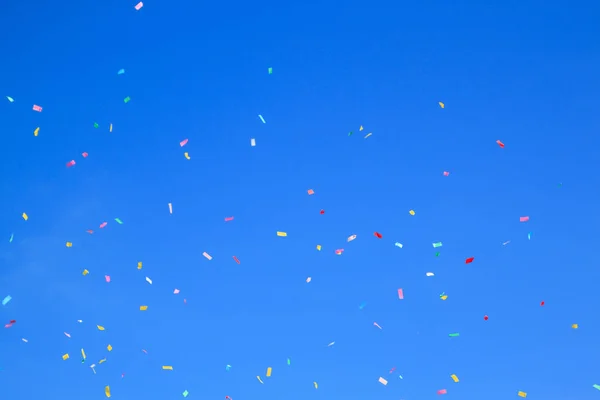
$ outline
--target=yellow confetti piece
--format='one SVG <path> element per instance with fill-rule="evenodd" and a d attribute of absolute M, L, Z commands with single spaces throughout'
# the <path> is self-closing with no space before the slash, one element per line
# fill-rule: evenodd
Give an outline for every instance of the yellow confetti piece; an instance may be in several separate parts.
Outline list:
<path fill-rule="evenodd" d="M 35 136 L 37 137 L 39 133 L 40 128 L 38 126 L 34 131 L 34 136 Z"/>
<path fill-rule="evenodd" d="M 185 151 L 184 155 L 186 159 L 190 160 L 190 157 L 187 151 L 186 153 Z"/>
<path fill-rule="evenodd" d="M 442 102 L 437 103 L 439 104 L 442 109 L 446 108 L 445 107 L 445 104 Z"/>
<path fill-rule="evenodd" d="M 572 328 L 575 329 L 577 329 L 578 328 L 578 324 L 572 324 Z"/>
<path fill-rule="evenodd" d="M 446 295 L 445 295 L 441 296 L 442 301 L 443 300 L 445 300 L 449 297 Z"/>
<path fill-rule="evenodd" d="M 71 243 L 73 242 L 66 242 L 66 247 L 70 248 L 70 246 L 71 248 L 73 244 Z"/>
<path fill-rule="evenodd" d="M 258 376 L 256 377 L 258 381 L 262 384 L 263 384 L 265 383 L 261 380 L 260 376 Z"/>
<path fill-rule="evenodd" d="M 111 349 L 113 349 L 111 345 L 109 344 L 107 347 L 107 349 L 109 352 L 113 350 Z"/>
<path fill-rule="evenodd" d="M 518 394 L 518 396 L 525 398 L 526 398 L 527 394 L 526 392 L 519 391 Z"/>
<path fill-rule="evenodd" d="M 89 271 L 86 269 L 84 269 L 82 275 L 85 276 L 89 274 Z"/>
<path fill-rule="evenodd" d="M 456 376 L 458 375 L 452 374 L 451 377 L 455 383 L 458 383 L 459 382 L 459 378 Z"/>
<path fill-rule="evenodd" d="M 269 377 L 271 376 L 272 371 L 272 367 L 268 367 L 266 372 L 266 376 Z"/>
<path fill-rule="evenodd" d="M 105 357 L 103 360 L 102 358 L 99 362 L 99 364 L 101 364 L 107 361 Z"/>
<path fill-rule="evenodd" d="M 142 262 L 140 262 L 142 261 L 138 262 L 137 267 L 138 270 L 141 270 L 142 268 Z"/>
<path fill-rule="evenodd" d="M 318 383 L 317 382 L 313 382 L 315 389 L 318 389 Z"/>
<path fill-rule="evenodd" d="M 148 308 L 148 306 L 144 305 L 142 306 L 140 306 L 140 311 L 146 311 Z"/>
<path fill-rule="evenodd" d="M 28 219 L 28 215 L 26 213 L 22 213 L 22 217 L 26 222 Z"/>
<path fill-rule="evenodd" d="M 285 232 L 277 231 L 277 236 L 282 237 L 287 237 L 287 233 Z"/>
<path fill-rule="evenodd" d="M 105 329 L 103 326 L 97 325 L 97 329 L 101 331 L 104 331 Z"/>
<path fill-rule="evenodd" d="M 410 215 L 414 216 L 415 215 L 415 211 L 414 210 L 410 210 L 409 213 Z"/>
<path fill-rule="evenodd" d="M 84 350 L 82 347 L 81 352 L 83 361 L 84 360 L 86 359 L 86 355 Z"/>
<path fill-rule="evenodd" d="M 111 393 L 110 388 L 111 387 L 107 386 L 105 388 L 105 394 L 107 398 L 110 398 L 111 397 Z"/>
<path fill-rule="evenodd" d="M 109 132 L 113 132 L 112 131 L 113 126 L 111 122 L 109 129 Z"/>
<path fill-rule="evenodd" d="M 318 251 L 321 251 L 321 247 L 322 249 L 321 245 L 317 245 L 316 248 Z"/>
<path fill-rule="evenodd" d="M 173 367 L 171 366 L 162 366 L 162 369 L 165 370 L 173 370 Z"/>
<path fill-rule="evenodd" d="M 64 360 L 70 359 L 68 358 L 70 357 L 68 353 L 66 355 L 65 353 L 62 357 L 63 361 Z"/>
<path fill-rule="evenodd" d="M 361 125 L 359 129 L 359 131 L 362 131 L 364 129 L 362 125 Z"/>

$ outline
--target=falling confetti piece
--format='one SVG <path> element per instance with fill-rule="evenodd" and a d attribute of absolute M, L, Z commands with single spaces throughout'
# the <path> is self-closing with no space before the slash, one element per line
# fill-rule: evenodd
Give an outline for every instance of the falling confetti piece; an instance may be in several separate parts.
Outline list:
<path fill-rule="evenodd" d="M 84 269 L 82 273 L 83 276 L 85 276 L 89 274 L 89 271 L 86 269 Z"/>
<path fill-rule="evenodd" d="M 318 383 L 317 382 L 313 382 L 313 384 L 316 390 L 317 388 L 318 390 Z"/>
<path fill-rule="evenodd" d="M 171 366 L 162 366 L 162 369 L 165 370 L 173 370 L 173 367 Z"/>
<path fill-rule="evenodd" d="M 359 306 L 360 311 L 361 310 L 364 309 L 367 304 L 366 302 L 362 302 Z"/>
<path fill-rule="evenodd" d="M 503 142 L 499 140 L 497 140 L 496 143 L 502 148 L 506 147 L 505 146 Z"/>
<path fill-rule="evenodd" d="M 140 311 L 144 311 L 148 310 L 148 306 L 144 305 L 143 305 L 139 307 Z"/>
<path fill-rule="evenodd" d="M 109 275 L 105 275 L 105 280 L 108 284 L 109 283 L 111 282 L 111 277 Z"/>
<path fill-rule="evenodd" d="M 113 126 L 111 122 L 109 129 L 109 132 L 112 132 L 113 128 Z"/>
<path fill-rule="evenodd" d="M 105 328 L 103 326 L 97 325 L 97 329 L 100 331 L 105 331 Z"/>
<path fill-rule="evenodd" d="M 270 367 L 268 367 L 266 373 L 266 377 L 270 377 L 272 372 L 272 368 Z"/>
<path fill-rule="evenodd" d="M 124 100 L 124 103 L 128 103 L 131 99 L 128 95 Z"/>
<path fill-rule="evenodd" d="M 376 232 L 374 232 L 374 236 L 380 239 L 382 238 L 382 235 L 380 233 Z"/>
<path fill-rule="evenodd" d="M 344 250 L 345 249 L 336 249 L 335 252 L 336 255 L 341 256 L 343 254 Z"/>
<path fill-rule="evenodd" d="M 111 396 L 111 391 L 109 386 L 106 386 L 105 389 L 105 394 L 107 398 L 110 398 Z"/>
<path fill-rule="evenodd" d="M 69 333 L 65 332 L 63 332 L 65 336 L 68 336 L 66 337 L 71 338 L 71 335 Z"/>
<path fill-rule="evenodd" d="M 595 389 L 600 390 L 600 385 L 597 384 L 593 384 L 595 385 L 592 385 Z"/>
<path fill-rule="evenodd" d="M 458 333 L 453 333 L 449 334 L 449 337 L 459 337 L 460 334 Z"/>
<path fill-rule="evenodd" d="M 252 147 L 255 147 L 256 145 L 256 140 L 253 138 L 252 137 L 250 142 Z"/>
<path fill-rule="evenodd" d="M 335 341 L 334 341 L 330 343 L 326 346 L 329 347 L 330 347 L 334 345 L 335 343 Z"/>
<path fill-rule="evenodd" d="M 82 359 L 85 360 L 87 358 L 84 350 L 85 349 L 81 349 Z"/>
<path fill-rule="evenodd" d="M 234 218 L 233 216 L 231 217 L 227 217 L 225 218 L 225 222 L 229 222 L 235 219 Z"/>
<path fill-rule="evenodd" d="M 450 172 L 446 171 L 444 171 L 443 174 L 445 176 L 449 176 Z"/>
<path fill-rule="evenodd" d="M 174 294 L 179 294 L 180 292 L 180 290 L 178 289 L 174 289 L 174 293 L 173 291 Z"/>
<path fill-rule="evenodd" d="M 42 107 L 34 104 L 32 109 L 35 111 L 40 112 L 42 112 Z"/>
<path fill-rule="evenodd" d="M 262 115 L 258 115 L 260 119 L 263 123 L 264 124 L 266 124 L 266 122 L 263 117 Z"/>
<path fill-rule="evenodd" d="M 427 272 L 426 275 L 427 276 L 429 277 L 434 276 L 434 273 L 430 272 Z"/>
<path fill-rule="evenodd" d="M 272 74 L 273 70 L 270 66 L 268 69 L 268 73 L 269 75 Z"/>
<path fill-rule="evenodd" d="M 382 328 L 378 323 L 374 322 L 374 326 L 380 329 L 381 331 L 382 329 Z"/>
<path fill-rule="evenodd" d="M 311 277 L 307 277 L 306 282 L 306 283 L 310 283 L 312 279 Z"/>
<path fill-rule="evenodd" d="M 66 360 L 70 358 L 69 354 L 64 354 L 62 357 L 63 360 Z"/>
<path fill-rule="evenodd" d="M 37 137 L 39 133 L 40 128 L 38 126 L 34 131 L 34 136 L 35 136 Z"/>
<path fill-rule="evenodd" d="M 445 389 L 440 389 L 442 390 L 438 390 L 437 393 L 439 395 L 447 394 L 447 390 Z"/>
<path fill-rule="evenodd" d="M 442 102 L 438 102 L 439 106 L 443 109 L 445 108 L 445 104 Z"/>
<path fill-rule="evenodd" d="M 119 224 L 123 224 L 122 220 L 121 220 L 118 218 L 113 219 Z"/>
<path fill-rule="evenodd" d="M 94 122 L 93 126 L 95 127 L 93 128 L 99 128 L 99 124 L 95 122 Z"/>
<path fill-rule="evenodd" d="M 571 328 L 572 327 L 574 329 L 578 329 L 578 324 L 572 324 Z"/>
<path fill-rule="evenodd" d="M 119 75 L 121 75 L 125 73 L 125 69 L 121 69 L 116 73 Z"/>
<path fill-rule="evenodd" d="M 144 262 L 140 261 L 137 263 L 137 269 L 140 270 L 142 269 L 143 263 Z"/>
<path fill-rule="evenodd" d="M 261 380 L 260 376 L 256 376 L 257 380 L 262 384 L 263 384 L 265 383 Z"/>
<path fill-rule="evenodd" d="M 14 103 L 14 99 L 9 96 L 6 96 L 7 100 L 12 103 L 13 101 Z"/>
<path fill-rule="evenodd" d="M 357 235 L 352 235 L 347 238 L 347 242 L 350 242 L 356 239 L 357 237 Z"/>
<path fill-rule="evenodd" d="M 75 160 L 72 160 L 66 163 L 67 168 L 69 168 L 75 165 L 76 164 Z"/>
<path fill-rule="evenodd" d="M 183 397 L 187 398 L 189 394 L 190 393 L 186 390 L 184 390 L 183 394 L 182 392 Z"/>
<path fill-rule="evenodd" d="M 365 128 L 361 125 L 359 128 L 359 131 L 363 131 L 364 129 Z"/>
<path fill-rule="evenodd" d="M 321 245 L 317 245 L 316 248 L 318 251 L 321 251 L 322 247 Z"/>
<path fill-rule="evenodd" d="M 527 237 L 529 241 L 530 240 L 531 240 L 532 233 L 530 233 L 532 232 L 528 233 Z"/>
<path fill-rule="evenodd" d="M 202 254 L 206 259 L 211 260 L 212 260 L 212 256 L 210 256 L 207 252 L 203 252 L 203 254 Z"/>
<path fill-rule="evenodd" d="M 107 222 L 104 222 L 98 227 L 102 229 L 103 228 L 107 225 Z"/>
<path fill-rule="evenodd" d="M 3 299 L 2 304 L 4 306 L 9 303 L 12 299 L 13 298 L 9 295 L 8 295 Z"/>
<path fill-rule="evenodd" d="M 171 215 L 173 212 L 172 203 L 168 203 L 169 211 Z"/>
<path fill-rule="evenodd" d="M 386 385 L 388 384 L 388 381 L 382 377 L 379 377 L 378 381 L 385 386 Z"/>
<path fill-rule="evenodd" d="M 372 133 L 369 133 L 363 138 L 366 139 L 371 136 L 372 136 Z"/>
<path fill-rule="evenodd" d="M 70 246 L 71 248 L 73 244 L 71 243 L 73 242 L 66 242 L 66 247 L 70 248 Z"/>
<path fill-rule="evenodd" d="M 487 315 L 484 315 L 484 319 L 486 322 L 489 318 Z"/>
<path fill-rule="evenodd" d="M 87 158 L 88 157 L 88 153 L 87 152 L 83 152 L 82 155 L 82 157 Z"/>
<path fill-rule="evenodd" d="M 518 393 L 518 397 L 519 396 L 523 398 L 526 398 L 527 397 L 527 393 L 522 391 L 519 391 Z"/>
<path fill-rule="evenodd" d="M 12 242 L 14 238 L 14 234 L 12 232 L 11 235 L 9 239 L 9 243 L 13 243 Z"/>
<path fill-rule="evenodd" d="M 287 237 L 287 233 L 285 232 L 277 231 L 277 236 L 282 237 Z"/>
<path fill-rule="evenodd" d="M 21 340 L 26 343 L 28 343 L 28 340 L 24 338 L 21 339 Z"/>
<path fill-rule="evenodd" d="M 146 277 L 145 280 L 150 284 L 152 284 L 152 280 L 148 277 Z"/>
<path fill-rule="evenodd" d="M 185 139 L 181 141 L 180 144 L 181 147 L 185 146 L 188 142 L 188 139 Z"/>
<path fill-rule="evenodd" d="M 27 221 L 29 217 L 28 216 L 26 213 L 22 213 L 22 218 L 26 221 Z"/>
<path fill-rule="evenodd" d="M 290 358 L 287 358 L 287 364 L 288 366 L 291 365 L 291 361 Z"/>
<path fill-rule="evenodd" d="M 236 256 L 232 256 L 233 259 L 238 265 L 241 264 L 239 260 Z"/>
<path fill-rule="evenodd" d="M 456 376 L 458 375 L 452 374 L 451 377 L 455 383 L 458 383 L 459 382 L 459 378 Z"/>
<path fill-rule="evenodd" d="M 398 242 L 396 242 L 395 245 L 396 247 L 403 248 L 403 244 Z"/>
<path fill-rule="evenodd" d="M 519 218 L 520 222 L 525 222 L 529 221 L 529 216 L 524 216 Z"/>
<path fill-rule="evenodd" d="M 442 242 L 439 242 L 431 244 L 433 245 L 433 248 L 437 248 L 442 247 Z"/>
<path fill-rule="evenodd" d="M 409 213 L 410 215 L 414 216 L 415 215 L 415 211 L 414 210 L 410 210 Z"/>
<path fill-rule="evenodd" d="M 469 257 L 471 258 L 467 258 L 465 261 L 466 264 L 472 263 L 474 261 L 474 257 Z"/>
<path fill-rule="evenodd" d="M 400 288 L 398 290 L 398 295 L 399 299 L 404 299 L 403 290 L 404 289 Z"/>
<path fill-rule="evenodd" d="M 137 5 L 136 3 L 135 10 L 139 11 L 143 6 L 143 2 L 139 2 Z"/>
<path fill-rule="evenodd" d="M 307 191 L 308 195 L 313 195 L 315 193 L 313 189 L 308 189 Z"/>
<path fill-rule="evenodd" d="M 188 153 L 189 152 L 184 152 L 184 157 L 188 160 L 190 160 L 191 159 Z"/>

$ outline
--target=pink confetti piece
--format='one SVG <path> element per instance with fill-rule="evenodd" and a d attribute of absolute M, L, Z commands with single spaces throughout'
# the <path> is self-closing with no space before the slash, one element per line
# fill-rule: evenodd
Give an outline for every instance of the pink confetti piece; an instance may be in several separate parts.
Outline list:
<path fill-rule="evenodd" d="M 146 355 L 147 354 L 149 353 L 144 349 L 142 349 L 142 353 L 143 351 Z"/>
<path fill-rule="evenodd" d="M 235 256 L 233 256 L 234 261 L 239 265 L 240 263 L 239 259 Z"/>
<path fill-rule="evenodd" d="M 69 333 L 65 332 L 64 331 L 64 335 L 68 337 L 69 338 L 71 338 L 71 335 Z"/>
<path fill-rule="evenodd" d="M 520 222 L 525 222 L 529 221 L 529 216 L 522 216 L 524 217 L 520 217 Z"/>
<path fill-rule="evenodd" d="M 8 328 L 9 328 L 13 326 L 13 325 L 14 324 L 11 323 L 7 324 L 3 327 Z"/>
<path fill-rule="evenodd" d="M 225 222 L 228 222 L 234 220 L 234 219 L 233 215 L 232 217 L 227 217 L 225 218 Z"/>
<path fill-rule="evenodd" d="M 34 104 L 33 106 L 33 110 L 38 112 L 42 112 L 42 107 Z"/>
<path fill-rule="evenodd" d="M 382 329 L 382 328 L 378 323 L 374 322 L 374 326 L 378 327 L 381 331 Z"/>
<path fill-rule="evenodd" d="M 207 252 L 203 252 L 203 256 L 209 260 L 212 260 L 212 256 L 210 256 Z"/>
<path fill-rule="evenodd" d="M 443 174 L 445 176 L 449 176 L 450 173 L 448 171 L 444 171 Z"/>
<path fill-rule="evenodd" d="M 336 251 L 335 249 L 335 254 L 338 255 L 342 255 L 342 254 L 344 250 L 345 249 L 337 249 Z"/>
<path fill-rule="evenodd" d="M 75 165 L 76 164 L 75 160 L 72 160 L 67 163 L 66 164 L 67 168 L 69 168 Z"/>
<path fill-rule="evenodd" d="M 143 2 L 139 2 L 135 7 L 135 10 L 139 11 L 143 6 Z"/>
<path fill-rule="evenodd" d="M 107 283 L 110 283 L 111 281 L 111 277 L 109 275 L 105 275 L 105 279 Z"/>
<path fill-rule="evenodd" d="M 88 153 L 87 152 L 83 152 L 82 155 L 84 158 L 88 157 Z"/>
<path fill-rule="evenodd" d="M 180 290 L 178 289 L 174 289 L 174 293 L 173 291 L 174 294 L 179 294 L 180 292 Z"/>
<path fill-rule="evenodd" d="M 181 147 L 185 146 L 188 142 L 188 139 L 185 139 L 181 141 L 180 144 Z"/>
<path fill-rule="evenodd" d="M 107 222 L 103 222 L 99 227 L 100 228 L 104 228 L 107 224 Z"/>
<path fill-rule="evenodd" d="M 445 389 L 440 389 L 442 390 L 438 390 L 437 393 L 439 395 L 447 394 L 447 390 Z"/>
<path fill-rule="evenodd" d="M 404 289 L 400 288 L 398 290 L 398 295 L 399 299 L 404 299 L 403 290 Z"/>

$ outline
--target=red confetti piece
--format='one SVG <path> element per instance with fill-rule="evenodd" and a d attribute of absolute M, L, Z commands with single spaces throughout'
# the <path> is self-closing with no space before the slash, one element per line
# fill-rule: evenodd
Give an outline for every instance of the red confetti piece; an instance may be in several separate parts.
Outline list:
<path fill-rule="evenodd" d="M 345 249 L 337 249 L 336 251 L 335 249 L 335 254 L 338 255 L 342 255 L 342 254 L 344 250 Z"/>
<path fill-rule="evenodd" d="M 42 107 L 34 104 L 33 106 L 33 110 L 38 112 L 42 112 Z"/>
<path fill-rule="evenodd" d="M 382 235 L 380 233 L 376 232 L 374 232 L 374 236 L 375 236 L 380 239 L 382 238 Z"/>
<path fill-rule="evenodd" d="M 234 220 L 234 219 L 233 215 L 232 217 L 227 217 L 225 218 L 225 222 L 228 222 Z"/>
<path fill-rule="evenodd" d="M 325 210 L 320 210 L 320 214 L 323 215 L 325 212 Z"/>
<path fill-rule="evenodd" d="M 505 146 L 504 143 L 499 140 L 497 140 L 496 143 L 502 148 L 506 147 Z"/>
<path fill-rule="evenodd" d="M 84 158 L 88 157 L 88 153 L 87 152 L 83 152 L 82 155 Z"/>
<path fill-rule="evenodd" d="M 67 168 L 69 168 L 75 165 L 76 164 L 74 160 L 69 161 L 71 162 L 66 163 Z"/>
<path fill-rule="evenodd" d="M 445 176 L 449 176 L 450 173 L 446 171 L 444 171 L 443 174 Z"/>
<path fill-rule="evenodd" d="M 484 317 L 484 320 L 488 321 L 486 320 L 488 320 L 488 316 L 486 314 Z"/>
<path fill-rule="evenodd" d="M 234 261 L 238 264 L 240 264 L 240 263 L 239 259 L 235 256 L 233 256 Z"/>
<path fill-rule="evenodd" d="M 529 221 L 529 216 L 522 216 L 524 217 L 520 217 L 520 222 L 525 222 Z"/>
<path fill-rule="evenodd" d="M 442 390 L 438 390 L 437 393 L 438 395 L 447 394 L 447 390 L 445 389 L 440 389 Z"/>
<path fill-rule="evenodd" d="M 87 230 L 86 232 L 90 234 L 93 234 L 93 230 Z"/>
<path fill-rule="evenodd" d="M 472 263 L 474 261 L 474 257 L 469 257 L 471 258 L 467 258 L 465 261 L 466 264 Z"/>
<path fill-rule="evenodd" d="M 544 306 L 545 304 L 545 302 L 543 301 L 541 301 L 540 306 Z"/>

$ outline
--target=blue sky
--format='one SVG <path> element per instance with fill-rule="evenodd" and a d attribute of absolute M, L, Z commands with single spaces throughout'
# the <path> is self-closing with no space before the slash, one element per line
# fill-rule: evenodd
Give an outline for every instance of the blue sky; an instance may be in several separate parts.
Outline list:
<path fill-rule="evenodd" d="M 389 2 L 217 2 L 149 1 L 137 12 L 134 1 L 46 2 L 8 2 L 1 13 L 0 121 L 2 166 L 0 184 L 0 297 L 13 296 L 0 310 L 2 326 L 16 319 L 12 327 L 0 329 L 0 379 L 3 397 L 14 399 L 104 399 L 107 384 L 114 399 L 178 399 L 186 389 L 190 399 L 240 400 L 299 399 L 517 399 L 520 390 L 530 399 L 595 399 L 600 395 L 591 385 L 600 384 L 597 245 L 599 239 L 598 118 L 599 6 L 593 2 L 491 1 L 405 3 Z"/>

